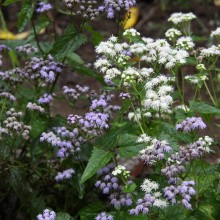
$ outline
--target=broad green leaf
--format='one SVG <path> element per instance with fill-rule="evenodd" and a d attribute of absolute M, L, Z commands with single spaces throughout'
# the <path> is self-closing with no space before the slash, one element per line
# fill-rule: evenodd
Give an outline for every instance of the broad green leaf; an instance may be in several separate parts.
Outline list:
<path fill-rule="evenodd" d="M 190 109 L 194 111 L 194 112 L 198 112 L 202 114 L 210 114 L 214 115 L 215 114 L 220 115 L 220 109 L 217 108 L 207 104 L 203 102 L 200 102 L 190 101 Z"/>
<path fill-rule="evenodd" d="M 14 3 L 18 2 L 20 0 L 5 0 L 3 4 L 1 5 L 6 6 L 7 6 Z"/>
<path fill-rule="evenodd" d="M 86 25 L 85 28 L 88 32 L 90 32 L 92 36 L 91 35 L 91 40 L 93 44 L 94 45 L 98 45 L 103 39 L 103 35 L 99 32 L 94 30 L 90 25 Z"/>
<path fill-rule="evenodd" d="M 114 219 L 119 220 L 148 220 L 149 218 L 147 214 L 143 215 L 145 214 L 140 214 L 137 216 L 133 215 L 135 216 L 130 215 L 128 211 L 122 211 L 120 212 L 112 213 L 112 214 L 114 217 Z"/>
<path fill-rule="evenodd" d="M 134 190 L 138 187 L 137 186 L 135 183 L 131 183 L 133 184 L 130 184 L 123 188 L 123 192 L 126 193 L 130 193 L 134 191 L 136 191 Z"/>
<path fill-rule="evenodd" d="M 131 145 L 135 145 L 137 144 L 136 140 L 137 141 L 138 136 L 131 134 L 125 133 L 127 134 L 123 134 L 119 136 L 118 145 L 121 147 L 125 147 Z"/>
<path fill-rule="evenodd" d="M 42 120 L 43 119 L 38 120 L 40 119 L 35 119 L 37 120 L 32 121 L 30 125 L 31 125 L 32 128 L 30 133 L 33 138 L 35 138 L 42 134 L 45 130 L 47 127 L 48 122 L 44 119 Z"/>
<path fill-rule="evenodd" d="M 74 63 L 81 64 L 85 63 L 84 62 L 80 56 L 76 53 L 73 52 L 73 53 L 67 55 L 65 62 L 66 63 L 72 65 Z"/>
<path fill-rule="evenodd" d="M 159 140 L 165 140 L 167 141 L 174 151 L 179 149 L 179 145 L 177 140 L 174 136 L 173 134 L 173 136 L 169 134 L 166 134 L 163 130 L 159 136 Z"/>
<path fill-rule="evenodd" d="M 49 52 L 59 60 L 62 61 L 65 57 L 73 52 L 77 49 L 83 44 L 87 41 L 87 40 L 86 36 L 76 31 L 74 26 L 73 25 L 69 25 L 63 34 L 63 35 L 58 38 L 54 44 L 52 50 Z"/>
<path fill-rule="evenodd" d="M 163 209 L 164 216 L 165 218 L 163 219 L 170 220 L 188 220 L 187 212 L 188 212 L 183 206 L 179 205 L 175 205 L 173 206 L 171 205 L 167 207 L 168 208 Z"/>
<path fill-rule="evenodd" d="M 215 208 L 209 204 L 203 204 L 199 206 L 199 210 L 205 217 L 205 219 L 210 220 L 215 220 L 215 219 L 212 215 L 214 214 L 215 210 Z"/>
<path fill-rule="evenodd" d="M 10 150 L 9 146 L 5 143 L 6 144 L 1 143 L 0 152 L 0 160 L 5 159 L 10 157 Z"/>
<path fill-rule="evenodd" d="M 84 171 L 82 178 L 80 182 L 81 184 L 83 183 L 94 175 L 98 170 L 102 168 L 110 161 L 114 154 L 111 152 L 100 149 L 95 148 L 92 153 L 92 154 L 91 158 L 90 158 L 85 170 Z"/>
<path fill-rule="evenodd" d="M 23 0 L 23 2 L 21 10 L 19 14 L 18 20 L 17 24 L 19 32 L 23 31 L 25 27 L 30 21 L 32 17 L 34 11 L 35 5 L 35 1 L 29 0 Z"/>
<path fill-rule="evenodd" d="M 97 215 L 105 209 L 105 205 L 103 203 L 96 201 L 98 202 L 89 205 L 79 211 L 80 219 L 81 220 L 94 220 Z"/>
<path fill-rule="evenodd" d="M 118 151 L 120 156 L 125 158 L 129 158 L 135 156 L 137 156 L 139 153 L 139 151 L 145 148 L 146 148 L 146 144 L 144 142 L 143 144 L 139 144 L 131 146 L 123 147 L 119 148 Z"/>
<path fill-rule="evenodd" d="M 58 212 L 56 218 L 56 220 L 70 220 L 71 218 L 69 214 L 67 213 Z"/>

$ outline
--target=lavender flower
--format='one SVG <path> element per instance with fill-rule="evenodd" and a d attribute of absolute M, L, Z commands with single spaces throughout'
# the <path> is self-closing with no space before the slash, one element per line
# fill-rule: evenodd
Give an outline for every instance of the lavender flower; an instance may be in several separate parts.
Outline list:
<path fill-rule="evenodd" d="M 179 131 L 190 132 L 194 130 L 197 130 L 206 128 L 206 124 L 203 122 L 201 117 L 190 117 L 192 118 L 187 117 L 186 119 L 179 124 L 176 125 L 176 130 Z"/>
<path fill-rule="evenodd" d="M 38 99 L 38 103 L 41 104 L 46 104 L 50 103 L 53 99 L 53 98 L 50 94 L 44 93 L 46 94 L 42 94 L 44 95 Z"/>
<path fill-rule="evenodd" d="M 38 52 L 38 49 L 32 45 L 31 44 L 27 44 L 25 45 L 24 45 L 16 47 L 16 49 L 18 52 L 22 52 L 28 54 L 26 55 Z"/>
<path fill-rule="evenodd" d="M 111 19 L 115 17 L 115 12 L 120 12 L 118 11 L 127 10 L 125 11 L 129 10 L 129 8 L 133 7 L 136 3 L 136 1 L 134 0 L 119 0 L 121 1 L 115 0 L 104 0 L 103 5 L 101 5 L 98 9 L 99 11 L 103 11 L 107 13 L 107 18 L 109 18 Z"/>
<path fill-rule="evenodd" d="M 161 160 L 165 158 L 165 154 L 163 153 L 170 152 L 172 150 L 171 148 L 166 141 L 159 141 L 155 139 L 156 140 L 153 140 L 151 145 L 144 149 L 140 151 L 141 157 L 140 157 L 145 163 L 150 165 L 154 164 L 157 160 Z"/>
<path fill-rule="evenodd" d="M 95 217 L 95 220 L 113 220 L 113 216 L 111 215 L 109 215 L 105 212 L 103 212 L 99 214 Z"/>
<path fill-rule="evenodd" d="M 89 88 L 89 87 L 86 86 L 82 87 L 78 85 L 76 85 L 75 88 L 71 88 L 67 86 L 64 86 L 63 89 L 63 93 L 69 97 L 70 98 L 74 100 L 76 100 L 82 95 L 88 92 Z"/>
<path fill-rule="evenodd" d="M 129 93 L 120 93 L 119 97 L 122 99 L 130 99 L 131 97 Z"/>
<path fill-rule="evenodd" d="M 48 209 L 45 209 L 43 212 L 43 214 L 39 214 L 37 217 L 38 220 L 55 220 L 56 216 L 56 213 L 55 212 Z"/>
<path fill-rule="evenodd" d="M 55 178 L 56 181 L 60 181 L 66 179 L 70 179 L 75 172 L 74 169 L 70 168 L 70 169 L 65 170 L 62 172 L 58 172 L 58 173 Z"/>
<path fill-rule="evenodd" d="M 52 9 L 52 5 L 49 3 L 42 2 L 38 3 L 38 8 L 36 10 L 37 13 L 41 13 L 46 12 Z"/>

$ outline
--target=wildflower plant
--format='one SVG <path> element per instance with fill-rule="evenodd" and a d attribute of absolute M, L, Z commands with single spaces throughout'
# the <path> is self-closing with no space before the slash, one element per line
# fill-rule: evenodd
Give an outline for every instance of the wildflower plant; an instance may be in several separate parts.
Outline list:
<path fill-rule="evenodd" d="M 220 113 L 219 106 L 219 70 L 217 66 L 220 49 L 218 44 L 208 44 L 198 49 L 190 24 L 197 17 L 192 13 L 173 13 L 168 20 L 175 25 L 164 33 L 164 38 L 154 39 L 143 35 L 133 28 L 123 31 L 122 15 L 137 3 L 133 0 L 116 1 L 112 0 L 94 1 L 65 0 L 59 1 L 36 1 L 24 0 L 22 6 L 18 21 L 19 32 L 31 26 L 26 40 L 0 41 L 0 101 L 1 105 L 0 122 L 0 167 L 1 209 L 0 216 L 16 220 L 20 215 L 24 219 L 94 219 L 98 220 L 151 219 L 219 219 L 219 165 L 210 163 L 205 160 L 207 154 L 215 153 L 211 146 L 217 143 L 216 134 L 209 138 L 208 131 L 213 125 L 210 117 L 218 118 Z M 95 91 L 88 85 L 80 84 L 59 86 L 60 80 L 67 70 L 95 78 L 100 84 L 100 90 Z M 104 40 L 102 35 L 96 31 L 90 22 L 103 15 L 115 23 L 116 30 Z M 86 42 L 93 43 L 93 48 L 97 56 L 93 64 L 89 66 L 77 52 Z M 73 21 L 59 32 L 54 11 L 59 11 L 64 16 L 78 18 L 79 22 Z M 66 101 L 72 110 L 65 116 L 53 110 L 61 99 Z M 210 34 L 210 42 L 217 43 L 219 32 L 219 27 Z M 189 65 L 195 66 L 191 75 L 185 75 L 183 71 Z M 84 101 L 86 106 L 82 112 L 76 112 L 75 107 Z M 4 1 L 4 7 L 17 2 L 17 0 Z M 186 98 L 186 88 L 191 88 L 192 94 Z M 143 169 L 137 173 L 136 164 Z M 5 65 L 5 57 L 9 60 L 10 65 Z M 122 161 L 131 161 L 133 167 Z"/>

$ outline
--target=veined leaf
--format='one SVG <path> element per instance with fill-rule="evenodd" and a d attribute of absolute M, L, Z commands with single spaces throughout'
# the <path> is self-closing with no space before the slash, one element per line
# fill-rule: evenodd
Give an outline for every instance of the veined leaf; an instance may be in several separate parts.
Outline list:
<path fill-rule="evenodd" d="M 23 31 L 26 25 L 28 24 L 32 17 L 34 11 L 35 1 L 29 0 L 24 0 L 23 3 L 21 10 L 19 14 L 18 20 L 17 24 L 19 32 Z"/>
<path fill-rule="evenodd" d="M 81 184 L 83 183 L 94 175 L 98 170 L 102 168 L 110 161 L 113 156 L 113 153 L 111 152 L 100 149 L 95 148 L 92 153 L 92 154 L 91 158 L 90 158 L 85 170 L 84 171 L 82 178 L 80 182 Z"/>
<path fill-rule="evenodd" d="M 190 101 L 190 109 L 196 112 L 198 112 L 202 114 L 213 114 L 213 115 L 215 114 L 220 115 L 220 109 L 217 108 L 202 102 L 200 102 Z"/>
<path fill-rule="evenodd" d="M 53 55 L 59 60 L 61 60 L 65 58 L 68 54 L 70 54 L 80 47 L 83 44 L 87 41 L 86 36 L 80 33 L 78 33 L 73 25 L 69 25 L 62 36 L 60 36 L 54 44 L 52 50 L 49 52 Z"/>

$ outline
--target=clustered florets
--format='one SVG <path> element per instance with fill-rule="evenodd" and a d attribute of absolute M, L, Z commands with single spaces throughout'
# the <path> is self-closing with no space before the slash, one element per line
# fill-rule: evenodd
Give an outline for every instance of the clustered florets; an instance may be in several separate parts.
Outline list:
<path fill-rule="evenodd" d="M 47 209 L 46 208 L 43 212 L 43 214 L 39 214 L 37 217 L 38 220 L 55 220 L 56 217 L 56 213 L 54 211 Z"/>
<path fill-rule="evenodd" d="M 61 181 L 65 179 L 70 179 L 75 172 L 75 170 L 71 168 L 66 170 L 65 170 L 62 172 L 58 172 L 56 176 L 55 177 L 56 182 L 57 181 Z"/>

